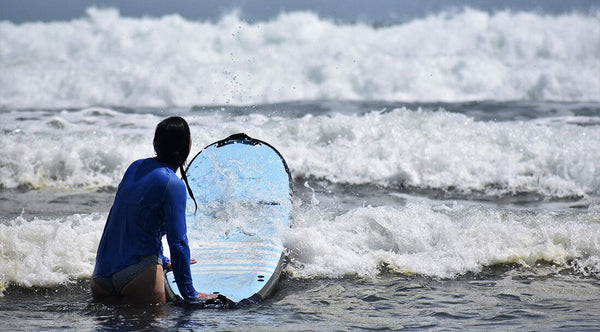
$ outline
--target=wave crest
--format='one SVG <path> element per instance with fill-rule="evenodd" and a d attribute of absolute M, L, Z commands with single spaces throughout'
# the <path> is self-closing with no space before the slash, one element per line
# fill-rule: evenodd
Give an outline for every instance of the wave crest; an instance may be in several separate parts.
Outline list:
<path fill-rule="evenodd" d="M 591 206 L 587 213 L 556 216 L 549 212 L 531 213 L 521 213 L 478 206 L 446 205 L 430 205 L 423 203 L 410 203 L 401 208 L 388 206 L 356 208 L 332 219 L 317 211 L 309 209 L 295 219 L 295 226 L 287 235 L 286 247 L 290 249 L 291 265 L 288 272 L 297 277 L 342 277 L 348 275 L 371 276 L 379 274 L 382 270 L 441 278 L 453 278 L 469 273 L 479 273 L 486 267 L 502 264 L 512 264 L 534 269 L 540 261 L 553 265 L 554 271 L 568 269 L 584 275 L 600 276 L 600 252 L 594 235 L 600 231 L 598 209 Z"/>
<path fill-rule="evenodd" d="M 288 100 L 332 99 L 426 101 L 509 100 L 554 100 L 563 101 L 600 100 L 600 30 L 597 25 L 598 14 L 565 14 L 550 16 L 535 13 L 502 11 L 492 14 L 472 9 L 436 14 L 399 24 L 382 27 L 335 23 L 309 12 L 285 13 L 270 21 L 247 23 L 234 13 L 224 16 L 215 22 L 188 21 L 174 14 L 160 18 L 126 18 L 113 9 L 91 9 L 86 18 L 66 22 L 14 24 L 0 21 L 0 68 L 1 74 L 0 108 L 61 107 L 84 107 L 95 105 L 142 107 L 272 103 Z"/>

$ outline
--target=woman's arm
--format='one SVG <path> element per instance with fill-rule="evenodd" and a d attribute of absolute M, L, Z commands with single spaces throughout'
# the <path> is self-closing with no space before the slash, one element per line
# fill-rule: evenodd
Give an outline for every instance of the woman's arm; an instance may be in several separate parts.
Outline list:
<path fill-rule="evenodd" d="M 173 175 L 170 179 L 166 189 L 165 201 L 163 206 L 163 210 L 165 218 L 166 234 L 171 256 L 171 267 L 173 271 L 177 285 L 182 296 L 187 300 L 196 300 L 198 294 L 193 286 L 190 268 L 190 251 L 188 243 L 185 210 L 187 197 L 185 185 L 180 179 Z"/>

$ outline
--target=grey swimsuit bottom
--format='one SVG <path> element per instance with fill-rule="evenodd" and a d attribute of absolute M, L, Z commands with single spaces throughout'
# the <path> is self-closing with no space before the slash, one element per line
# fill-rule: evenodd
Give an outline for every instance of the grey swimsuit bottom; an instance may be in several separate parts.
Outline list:
<path fill-rule="evenodd" d="M 158 264 L 162 266 L 162 261 L 157 255 L 152 255 L 150 256 L 143 257 L 141 261 L 125 268 L 109 277 L 102 277 L 93 279 L 97 284 L 110 294 L 120 296 L 123 288 L 145 270 L 150 267 Z"/>

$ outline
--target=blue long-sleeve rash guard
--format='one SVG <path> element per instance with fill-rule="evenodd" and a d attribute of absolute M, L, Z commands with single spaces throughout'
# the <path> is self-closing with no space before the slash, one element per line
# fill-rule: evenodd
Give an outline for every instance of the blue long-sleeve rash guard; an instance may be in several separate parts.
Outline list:
<path fill-rule="evenodd" d="M 156 255 L 163 260 L 163 268 L 169 260 L 163 256 L 161 238 L 166 234 L 170 250 L 172 269 L 180 292 L 185 300 L 195 300 L 197 293 L 192 284 L 190 268 L 190 253 L 187 236 L 185 210 L 187 195 L 185 185 L 167 165 L 153 158 L 136 161 L 129 166 L 120 184 L 112 207 L 108 217 L 98 249 L 93 277 L 108 277 L 128 266 L 137 263 L 145 256 Z"/>

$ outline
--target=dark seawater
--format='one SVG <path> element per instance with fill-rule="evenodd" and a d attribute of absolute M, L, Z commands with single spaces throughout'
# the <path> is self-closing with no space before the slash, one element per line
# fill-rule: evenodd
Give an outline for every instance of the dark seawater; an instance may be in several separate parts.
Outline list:
<path fill-rule="evenodd" d="M 452 280 L 435 280 L 431 278 L 385 275 L 368 278 L 344 278 L 338 279 L 316 278 L 299 281 L 284 275 L 275 294 L 262 303 L 238 309 L 197 309 L 172 305 L 139 307 L 123 305 L 117 306 L 94 303 L 90 300 L 87 279 L 66 286 L 29 289 L 13 288 L 0 301 L 0 318 L 5 331 L 36 330 L 196 330 L 212 329 L 234 331 L 257 330 L 261 331 L 370 330 L 486 330 L 492 329 L 529 331 L 538 330 L 597 331 L 600 321 L 598 317 L 598 292 L 600 285 L 598 280 L 567 274 L 550 274 L 542 276 L 538 273 L 506 271 L 509 267 L 497 267 L 487 275 L 467 276 Z"/>

